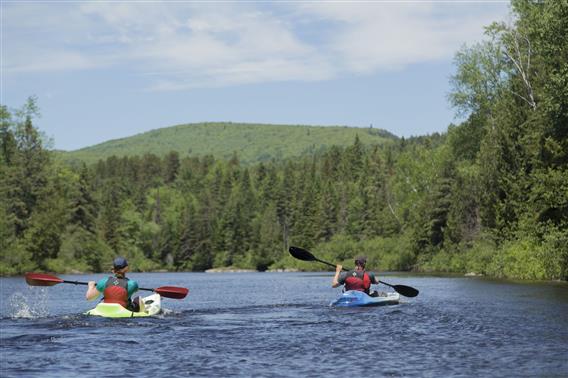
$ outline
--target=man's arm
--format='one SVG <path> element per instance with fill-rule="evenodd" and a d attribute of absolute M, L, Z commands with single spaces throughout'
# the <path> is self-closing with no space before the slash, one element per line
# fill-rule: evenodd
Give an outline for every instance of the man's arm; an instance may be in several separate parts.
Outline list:
<path fill-rule="evenodd" d="M 129 297 L 139 290 L 139 287 L 137 281 L 131 280 L 129 280 L 128 283 L 128 291 Z"/>
<path fill-rule="evenodd" d="M 379 281 L 375 274 L 376 273 L 371 273 L 370 275 L 371 283 L 374 284 L 379 284 Z"/>
<path fill-rule="evenodd" d="M 86 294 L 86 299 L 90 301 L 94 300 L 95 299 L 99 296 L 100 292 L 97 290 L 95 281 L 89 281 L 88 284 L 88 288 Z"/>
<path fill-rule="evenodd" d="M 341 283 L 339 283 L 339 276 L 342 270 L 342 265 L 337 265 L 336 267 L 336 271 L 334 277 L 332 281 L 332 287 L 335 288 L 341 285 Z"/>

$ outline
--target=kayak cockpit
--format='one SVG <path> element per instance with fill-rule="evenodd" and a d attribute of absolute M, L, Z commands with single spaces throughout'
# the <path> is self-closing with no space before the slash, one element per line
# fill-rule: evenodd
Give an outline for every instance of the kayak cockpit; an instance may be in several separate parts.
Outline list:
<path fill-rule="evenodd" d="M 140 299 L 140 311 L 136 312 L 131 311 L 116 303 L 100 303 L 93 309 L 86 312 L 85 315 L 98 316 L 112 318 L 146 317 L 156 315 L 161 312 L 161 298 L 159 294 L 153 294 L 151 295 Z"/>

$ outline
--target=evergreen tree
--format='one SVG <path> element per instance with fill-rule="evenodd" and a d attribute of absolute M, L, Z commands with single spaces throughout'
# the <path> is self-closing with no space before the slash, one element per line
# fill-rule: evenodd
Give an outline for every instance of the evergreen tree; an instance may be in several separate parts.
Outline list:
<path fill-rule="evenodd" d="M 192 259 L 198 245 L 197 232 L 195 223 L 196 213 L 195 208 L 192 202 L 189 202 L 183 210 L 181 216 L 179 227 L 179 236 L 178 245 L 174 257 L 174 262 L 175 266 L 183 270 L 187 269 L 192 271 Z"/>
<path fill-rule="evenodd" d="M 174 182 L 179 172 L 180 164 L 179 153 L 175 151 L 171 151 L 165 158 L 165 162 L 164 163 L 165 167 L 164 178 L 165 183 L 168 184 Z"/>
<path fill-rule="evenodd" d="M 91 181 L 89 171 L 84 163 L 80 169 L 74 196 L 71 201 L 71 213 L 70 223 L 71 223 L 80 227 L 93 235 L 96 231 L 97 205 L 94 198 L 91 193 L 92 189 L 90 183 Z"/>
<path fill-rule="evenodd" d="M 103 240 L 110 246 L 115 254 L 120 252 L 121 235 L 120 233 L 121 219 L 121 206 L 122 202 L 121 197 L 121 192 L 119 184 L 113 181 L 108 181 L 106 186 L 103 189 L 102 197 L 99 215 L 97 222 L 97 227 Z"/>

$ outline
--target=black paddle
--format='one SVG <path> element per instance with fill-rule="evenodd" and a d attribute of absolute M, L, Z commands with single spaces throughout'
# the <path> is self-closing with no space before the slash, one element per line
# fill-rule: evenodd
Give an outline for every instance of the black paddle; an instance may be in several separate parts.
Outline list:
<path fill-rule="evenodd" d="M 78 285 L 88 285 L 88 282 L 72 281 L 68 281 L 52 275 L 40 273 L 26 273 L 25 276 L 26 281 L 29 285 L 36 286 L 53 286 L 60 283 L 66 283 Z M 189 291 L 187 288 L 170 286 L 164 286 L 155 289 L 147 288 L 139 288 L 139 290 L 150 291 L 155 292 L 165 297 L 177 299 L 181 299 L 185 298 Z"/>
<path fill-rule="evenodd" d="M 302 248 L 298 247 L 291 246 L 289 249 L 290 254 L 294 257 L 300 260 L 307 261 L 315 261 L 331 266 L 336 267 L 336 265 L 322 260 L 317 258 L 308 251 Z M 397 292 L 402 295 L 408 297 L 414 297 L 418 295 L 419 291 L 412 287 L 404 285 L 392 285 L 385 282 L 379 280 L 378 282 L 391 287 Z M 343 268 L 344 271 L 348 269 Z"/>

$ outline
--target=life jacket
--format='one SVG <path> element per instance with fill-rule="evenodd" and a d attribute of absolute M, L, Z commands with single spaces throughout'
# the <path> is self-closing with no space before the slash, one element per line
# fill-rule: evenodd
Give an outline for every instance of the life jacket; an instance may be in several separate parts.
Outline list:
<path fill-rule="evenodd" d="M 103 293 L 104 299 L 103 297 L 104 303 L 117 303 L 126 308 L 127 308 L 129 304 L 128 291 L 128 278 L 119 278 L 114 276 L 110 276 L 107 280 Z"/>
<path fill-rule="evenodd" d="M 370 291 L 371 284 L 371 280 L 368 274 L 364 271 L 353 271 L 348 271 L 348 275 L 345 281 L 345 290 L 351 290 L 362 291 L 368 294 Z"/>

